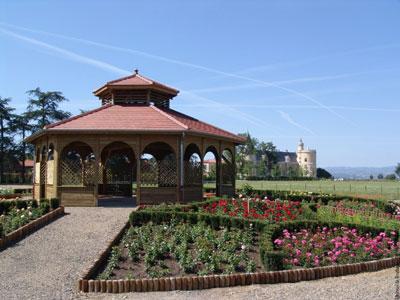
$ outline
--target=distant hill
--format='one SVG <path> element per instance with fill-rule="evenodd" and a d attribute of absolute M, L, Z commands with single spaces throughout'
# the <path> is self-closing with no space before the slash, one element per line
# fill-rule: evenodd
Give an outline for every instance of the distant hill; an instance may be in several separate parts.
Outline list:
<path fill-rule="evenodd" d="M 354 179 L 369 179 L 370 175 L 373 175 L 375 179 L 380 174 L 386 175 L 394 173 L 395 166 L 390 166 L 386 167 L 326 167 L 324 168 L 332 174 L 335 178 Z"/>

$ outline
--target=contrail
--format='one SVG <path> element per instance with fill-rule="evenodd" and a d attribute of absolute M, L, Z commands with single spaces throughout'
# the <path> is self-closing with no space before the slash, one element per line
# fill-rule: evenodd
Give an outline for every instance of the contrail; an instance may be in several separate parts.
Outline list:
<path fill-rule="evenodd" d="M 249 122 L 250 123 L 259 127 L 265 128 L 265 126 L 269 127 L 272 130 L 279 134 L 279 132 L 275 130 L 279 130 L 281 129 L 268 123 L 263 120 L 241 111 L 236 109 L 230 105 L 226 105 L 211 99 L 203 97 L 194 93 L 188 91 L 183 90 L 181 93 L 193 98 L 194 99 L 199 100 L 206 101 L 214 105 L 214 107 L 217 107 L 221 108 L 226 109 L 232 112 L 236 115 Z M 209 105 L 204 105 L 204 107 L 209 107 Z"/>
<path fill-rule="evenodd" d="M 127 75 L 131 74 L 131 72 L 101 61 L 86 57 L 59 47 L 54 46 L 44 42 L 38 40 L 23 36 L 7 30 L 0 28 L 0 32 L 29 43 L 48 49 L 57 53 L 63 55 L 64 58 L 90 65 L 100 68 L 104 70 L 109 71 L 123 75 Z M 241 118 L 241 119 L 258 126 L 265 125 L 263 126 L 275 127 L 260 119 L 242 112 L 238 110 L 218 102 L 198 95 L 192 92 L 185 91 L 181 91 L 186 95 L 217 104 L 234 112 L 234 116 Z"/>
<path fill-rule="evenodd" d="M 280 109 L 321 109 L 321 107 L 314 105 L 275 105 L 253 104 L 230 104 L 230 107 L 235 108 L 257 108 Z M 384 108 L 362 107 L 338 106 L 328 106 L 332 109 L 342 110 L 359 111 L 385 112 L 391 112 L 395 113 L 400 112 L 400 108 Z M 181 107 L 210 107 L 210 105 L 200 104 L 176 104 L 176 106 Z M 219 107 L 218 105 L 214 107 Z"/>
<path fill-rule="evenodd" d="M 35 32 L 50 35 L 56 37 L 80 42 L 113 50 L 120 51 L 128 53 L 140 55 L 151 58 L 175 64 L 193 68 L 221 75 L 228 77 L 240 79 L 252 82 L 269 87 L 273 87 L 305 99 L 323 108 L 339 118 L 344 120 L 350 124 L 355 125 L 352 121 L 348 120 L 343 116 L 339 114 L 314 98 L 307 95 L 296 90 L 284 87 L 274 83 L 256 79 L 249 77 L 241 75 L 218 70 L 213 68 L 207 67 L 200 65 L 177 60 L 137 50 L 109 45 L 108 44 L 100 43 L 84 39 L 77 38 L 41 31 L 33 30 L 17 26 L 4 23 L 0 23 L 0 24 L 8 26 L 13 26 L 14 28 L 18 28 L 22 30 L 28 30 L 31 32 Z"/>
<path fill-rule="evenodd" d="M 132 73 L 128 71 L 123 69 L 122 69 L 110 64 L 97 60 L 84 56 L 78 54 L 68 50 L 63 49 L 35 39 L 20 35 L 11 31 L 0 28 L 0 32 L 20 40 L 33 44 L 52 51 L 62 55 L 64 58 L 68 59 L 82 63 L 94 66 L 102 69 L 108 71 L 121 75 L 127 75 Z"/>
<path fill-rule="evenodd" d="M 376 71 L 371 71 L 359 72 L 349 73 L 334 75 L 323 76 L 313 77 L 306 77 L 286 80 L 278 81 L 273 81 L 272 83 L 280 85 L 296 83 L 303 82 L 314 82 L 331 80 L 351 77 L 383 71 L 384 70 L 374 70 Z M 224 91 L 237 90 L 246 89 L 265 86 L 261 84 L 257 84 L 253 83 L 255 84 L 229 85 L 216 87 L 197 89 L 193 89 L 189 91 L 198 93 L 207 92 L 213 92 Z"/>
<path fill-rule="evenodd" d="M 283 119 L 287 121 L 289 123 L 299 128 L 308 132 L 314 136 L 316 135 L 313 131 L 306 127 L 293 120 L 291 116 L 287 113 L 283 111 L 279 110 L 278 111 Z"/>

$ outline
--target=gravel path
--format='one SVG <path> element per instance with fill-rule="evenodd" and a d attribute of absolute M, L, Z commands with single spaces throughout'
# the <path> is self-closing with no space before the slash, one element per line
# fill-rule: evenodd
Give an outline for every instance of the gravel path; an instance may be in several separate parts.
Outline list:
<path fill-rule="evenodd" d="M 115 295 L 105 294 L 92 294 L 80 295 L 80 299 L 137 299 L 156 300 L 160 299 L 173 300 L 179 300 L 188 299 L 192 300 L 201 299 L 227 299 L 231 300 L 244 299 L 261 299 L 266 300 L 273 299 L 277 299 L 281 300 L 286 299 L 328 300 L 335 299 L 351 299 L 364 300 L 369 299 L 373 300 L 382 299 L 395 299 L 395 267 L 377 272 L 354 275 L 342 277 L 330 278 L 314 281 L 306 281 L 297 283 L 285 284 L 260 285 L 226 288 L 221 288 L 199 291 L 188 291 L 162 292 L 119 294 Z"/>
<path fill-rule="evenodd" d="M 115 236 L 122 226 L 127 222 L 129 213 L 133 208 L 113 208 L 95 207 L 93 208 L 66 208 L 66 215 L 57 220 L 24 239 L 12 247 L 0 252 L 0 299 L 75 299 L 77 279 L 82 271 L 91 265 L 100 250 L 105 250 L 106 242 Z"/>

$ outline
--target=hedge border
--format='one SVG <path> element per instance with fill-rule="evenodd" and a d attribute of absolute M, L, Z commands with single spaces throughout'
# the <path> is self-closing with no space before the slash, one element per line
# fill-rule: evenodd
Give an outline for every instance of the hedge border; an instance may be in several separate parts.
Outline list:
<path fill-rule="evenodd" d="M 60 217 L 64 215 L 64 208 L 65 207 L 61 206 L 28 223 L 12 232 L 8 234 L 3 238 L 0 238 L 0 251 L 1 251 L 23 239 L 34 232 L 47 225 Z"/>
<path fill-rule="evenodd" d="M 129 221 L 109 243 L 105 251 L 100 252 L 98 257 L 93 265 L 85 271 L 83 276 L 78 281 L 78 290 L 85 293 L 115 293 L 138 292 L 166 291 L 179 290 L 197 290 L 224 287 L 258 284 L 291 283 L 295 282 L 356 274 L 363 272 L 371 272 L 393 267 L 400 264 L 400 256 L 371 261 L 349 264 L 302 269 L 257 272 L 199 276 L 186 276 L 155 278 L 107 280 L 91 279 L 105 264 L 113 246 L 117 245 L 120 241 L 125 231 L 129 226 L 147 219 L 156 218 L 156 222 L 173 215 L 178 216 L 190 222 L 196 220 L 213 221 L 206 215 L 177 212 L 153 211 L 133 211 L 130 216 Z M 220 222 L 231 222 L 232 227 L 239 224 L 243 226 L 251 223 L 256 224 L 255 228 L 260 231 L 267 229 L 265 237 L 270 238 L 276 231 L 279 227 L 269 228 L 261 222 L 240 219 L 236 219 L 221 217 Z M 315 222 L 292 222 L 298 224 L 313 223 Z M 138 216 L 138 220 L 134 221 L 134 215 Z"/>

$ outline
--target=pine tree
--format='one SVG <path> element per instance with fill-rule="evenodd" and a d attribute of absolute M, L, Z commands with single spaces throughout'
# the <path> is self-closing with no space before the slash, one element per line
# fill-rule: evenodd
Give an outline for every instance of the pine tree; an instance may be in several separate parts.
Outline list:
<path fill-rule="evenodd" d="M 21 138 L 21 140 L 16 146 L 16 151 L 18 158 L 22 163 L 21 176 L 24 183 L 26 182 L 26 168 L 25 163 L 27 156 L 27 152 L 32 154 L 32 148 L 26 144 L 25 139 L 29 133 L 33 130 L 33 126 L 30 123 L 30 119 L 27 113 L 20 115 L 14 115 L 10 123 L 10 127 L 13 132 Z"/>
<path fill-rule="evenodd" d="M 13 141 L 10 135 L 11 134 L 10 121 L 12 118 L 12 113 L 14 110 L 14 108 L 10 107 L 9 102 L 12 100 L 9 98 L 4 98 L 0 97 L 0 183 L 5 182 L 4 176 L 5 168 L 5 162 L 10 160 L 10 152 L 13 147 Z"/>
<path fill-rule="evenodd" d="M 59 108 L 59 104 L 63 102 L 68 101 L 61 92 L 57 91 L 53 91 L 43 92 L 38 86 L 36 89 L 28 91 L 27 94 L 30 96 L 28 104 L 28 109 L 27 116 L 34 121 L 34 131 L 42 129 L 47 125 L 53 122 L 62 120 L 67 118 L 72 115 L 68 112 L 64 111 Z"/>

